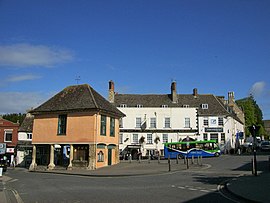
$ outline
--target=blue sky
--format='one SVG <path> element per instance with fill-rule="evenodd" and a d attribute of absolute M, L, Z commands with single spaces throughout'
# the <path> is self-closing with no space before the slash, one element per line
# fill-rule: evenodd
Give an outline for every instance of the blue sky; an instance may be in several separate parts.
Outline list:
<path fill-rule="evenodd" d="M 241 99 L 252 93 L 264 114 L 264 119 L 270 119 L 270 1 L 266 0 L 130 0 L 39 0 L 0 0 L 0 113 L 24 112 L 31 107 L 36 107 L 67 86 L 76 84 L 76 78 L 80 76 L 79 84 L 89 84 L 106 98 L 108 93 L 108 80 L 114 80 L 116 91 L 120 93 L 161 94 L 166 94 L 170 92 L 170 85 L 172 80 L 177 81 L 177 90 L 179 94 L 191 94 L 193 88 L 198 88 L 198 92 L 202 94 L 210 93 L 227 97 L 228 91 L 234 91 L 236 99 Z"/>

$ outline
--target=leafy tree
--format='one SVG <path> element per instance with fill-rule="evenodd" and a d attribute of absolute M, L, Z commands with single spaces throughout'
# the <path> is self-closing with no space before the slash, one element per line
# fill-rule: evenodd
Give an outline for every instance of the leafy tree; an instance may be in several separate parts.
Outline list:
<path fill-rule="evenodd" d="M 265 135 L 265 131 L 263 121 L 263 116 L 262 112 L 260 108 L 257 104 L 253 96 L 252 95 L 248 97 L 240 100 L 238 100 L 236 101 L 237 105 L 241 107 L 243 109 L 245 116 L 245 126 L 246 126 L 245 130 L 245 134 L 248 135 L 252 135 L 252 132 L 250 132 L 249 127 L 253 125 L 260 126 L 260 129 L 258 133 L 260 135 Z"/>
<path fill-rule="evenodd" d="M 26 115 L 27 114 L 17 113 L 11 113 L 13 114 L 8 114 L 2 115 L 3 118 L 12 122 L 15 123 L 19 122 L 21 124 L 24 119 Z"/>

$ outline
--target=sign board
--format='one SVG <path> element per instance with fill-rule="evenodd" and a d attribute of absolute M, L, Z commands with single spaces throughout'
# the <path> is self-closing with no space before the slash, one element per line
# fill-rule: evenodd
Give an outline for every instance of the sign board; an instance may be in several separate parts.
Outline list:
<path fill-rule="evenodd" d="M 0 143 L 0 154 L 5 154 L 6 152 L 6 144 L 4 143 Z"/>
<path fill-rule="evenodd" d="M 205 132 L 223 132 L 223 128 L 205 128 Z"/>

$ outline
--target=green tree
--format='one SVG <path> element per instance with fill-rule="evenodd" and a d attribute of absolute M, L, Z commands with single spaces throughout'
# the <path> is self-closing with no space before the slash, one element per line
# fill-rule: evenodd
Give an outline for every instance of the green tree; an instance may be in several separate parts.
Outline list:
<path fill-rule="evenodd" d="M 11 113 L 13 114 L 8 114 L 2 115 L 3 118 L 12 122 L 15 123 L 19 122 L 21 124 L 24 119 L 26 115 L 27 114 L 17 113 Z"/>
<path fill-rule="evenodd" d="M 249 127 L 253 125 L 254 125 L 260 126 L 260 129 L 258 133 L 260 135 L 265 135 L 265 131 L 263 121 L 263 116 L 262 112 L 260 108 L 257 104 L 253 96 L 252 95 L 248 97 L 243 99 L 241 99 L 236 101 L 237 105 L 241 107 L 243 109 L 245 116 L 245 134 L 248 135 L 252 135 L 252 132 L 250 132 Z"/>

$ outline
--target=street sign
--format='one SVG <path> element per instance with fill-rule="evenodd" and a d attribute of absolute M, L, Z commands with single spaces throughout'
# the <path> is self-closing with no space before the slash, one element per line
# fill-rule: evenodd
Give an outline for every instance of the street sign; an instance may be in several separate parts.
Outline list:
<path fill-rule="evenodd" d="M 0 143 L 0 154 L 5 154 L 6 152 L 6 144 L 4 143 Z"/>

